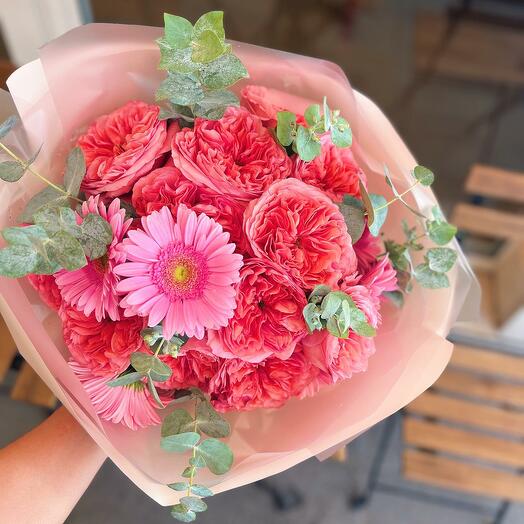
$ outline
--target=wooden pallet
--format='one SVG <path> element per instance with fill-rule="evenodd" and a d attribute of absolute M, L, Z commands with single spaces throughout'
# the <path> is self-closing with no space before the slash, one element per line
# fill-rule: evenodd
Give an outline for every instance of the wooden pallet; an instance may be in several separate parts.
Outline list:
<path fill-rule="evenodd" d="M 456 346 L 450 365 L 433 387 L 409 405 L 403 425 L 403 438 L 406 446 L 403 453 L 403 474 L 409 480 L 424 483 L 441 488 L 494 498 L 524 502 L 524 358 L 466 346 Z"/>
<path fill-rule="evenodd" d="M 10 395 L 13 400 L 24 401 L 36 405 L 52 409 L 56 406 L 56 398 L 46 385 L 25 361 L 20 365 L 14 384 L 10 390 Z M 9 332 L 4 320 L 0 316 L 0 384 L 4 381 L 9 370 L 17 354 L 17 350 L 16 345 Z"/>
<path fill-rule="evenodd" d="M 468 252 L 467 243 L 464 242 L 466 253 L 482 287 L 483 295 L 483 313 L 490 324 L 494 327 L 500 326 L 518 309 L 524 305 L 524 279 L 518 276 L 524 274 L 524 173 L 509 171 L 482 164 L 474 164 L 470 170 L 465 187 L 467 193 L 478 200 L 489 201 L 490 207 L 484 204 L 460 203 L 454 208 L 451 220 L 459 228 L 464 238 L 483 238 L 498 242 L 498 246 L 492 254 Z"/>

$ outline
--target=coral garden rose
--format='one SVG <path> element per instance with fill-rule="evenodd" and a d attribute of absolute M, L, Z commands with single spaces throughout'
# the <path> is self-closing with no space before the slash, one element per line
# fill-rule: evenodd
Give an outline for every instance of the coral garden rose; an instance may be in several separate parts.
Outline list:
<path fill-rule="evenodd" d="M 241 104 L 249 110 L 253 114 L 259 117 L 266 127 L 276 127 L 277 121 L 277 112 L 283 108 L 277 107 L 270 102 L 268 98 L 268 89 L 262 86 L 256 85 L 247 85 L 241 91 Z"/>
<path fill-rule="evenodd" d="M 328 137 L 322 139 L 322 151 L 320 155 L 310 162 L 302 161 L 297 154 L 294 158 L 293 176 L 311 185 L 319 188 L 326 192 L 329 197 L 338 202 L 342 201 L 344 194 L 346 194 L 360 198 L 359 181 L 365 182 L 365 178 L 364 174 L 356 162 L 350 148 L 339 148 L 332 144 Z"/>
<path fill-rule="evenodd" d="M 169 151 L 171 135 L 178 130 L 178 124 L 172 124 L 168 133 L 166 121 L 158 119 L 159 107 L 139 101 L 132 101 L 109 114 L 99 117 L 77 141 L 84 154 L 87 168 L 86 175 L 82 183 L 82 189 L 88 196 L 100 194 L 105 198 L 122 195 L 130 191 L 134 183 L 142 176 L 150 172 L 158 161 Z"/>
<path fill-rule="evenodd" d="M 60 291 L 56 283 L 54 276 L 50 275 L 43 275 L 29 274 L 28 279 L 33 288 L 37 291 L 44 303 L 52 309 L 57 310 L 61 307 L 62 299 Z"/>
<path fill-rule="evenodd" d="M 278 145 L 271 134 L 263 125 L 260 119 L 243 108 L 229 107 L 221 119 L 217 120 L 196 119 L 193 128 L 184 128 L 174 136 L 172 144 L 173 163 L 192 181 L 199 186 L 204 186 L 216 193 L 247 201 L 257 197 L 275 181 L 290 177 L 292 164 L 283 148 Z"/>
<path fill-rule="evenodd" d="M 198 213 L 203 213 L 221 224 L 230 235 L 231 240 L 240 248 L 244 245 L 244 237 L 242 228 L 243 216 L 246 205 L 227 196 L 215 193 L 204 186 L 198 186 L 183 175 L 180 170 L 172 165 L 167 165 L 155 170 L 138 180 L 133 189 L 132 203 L 139 216 L 145 216 L 166 206 L 170 209 L 172 215 L 176 216 L 178 205 L 183 204 Z"/>
<path fill-rule="evenodd" d="M 240 281 L 237 285 L 237 306 L 228 326 L 216 331 L 208 330 L 208 342 L 215 355 L 226 358 L 236 357 L 251 362 L 259 362 L 271 356 L 286 360 L 293 352 L 297 343 L 306 333 L 306 326 L 301 312 L 307 303 L 305 293 L 296 282 L 292 279 L 278 266 L 266 260 L 256 259 L 248 259 L 240 272 Z"/>
<path fill-rule="evenodd" d="M 301 283 L 303 288 L 310 289 L 319 284 L 336 284 L 343 274 L 356 271 L 357 261 L 344 219 L 338 208 L 323 192 L 296 179 L 288 179 L 274 184 L 258 199 L 251 202 L 246 210 L 244 217 L 244 228 L 252 250 L 256 256 L 269 259 L 288 271 L 292 277 Z"/>
<path fill-rule="evenodd" d="M 131 353 L 138 351 L 145 351 L 146 347 L 140 333 L 145 326 L 144 318 L 133 317 L 119 321 L 104 320 L 99 323 L 93 315 L 85 316 L 82 312 L 70 307 L 63 307 L 59 312 L 62 323 L 64 339 L 73 359 L 83 366 L 89 368 L 93 375 L 114 377 L 128 368 Z"/>
<path fill-rule="evenodd" d="M 217 374 L 211 379 L 208 391 L 212 403 L 218 411 L 241 410 L 249 410 L 257 408 L 275 408 L 280 407 L 293 396 L 300 396 L 314 378 L 316 370 L 311 365 L 302 353 L 294 353 L 288 360 L 282 360 L 275 358 L 269 358 L 260 363 L 251 363 L 238 359 L 231 359 L 223 360 Z"/>

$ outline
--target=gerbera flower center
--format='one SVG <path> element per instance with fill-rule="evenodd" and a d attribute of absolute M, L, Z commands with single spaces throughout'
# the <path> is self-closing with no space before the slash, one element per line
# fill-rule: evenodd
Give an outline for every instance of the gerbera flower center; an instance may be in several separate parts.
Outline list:
<path fill-rule="evenodd" d="M 159 257 L 159 261 L 155 264 L 152 274 L 153 280 L 161 290 L 169 296 L 171 300 L 197 299 L 201 297 L 208 278 L 208 269 L 206 261 L 203 255 L 190 246 L 186 246 L 181 243 L 172 243 L 165 248 Z"/>

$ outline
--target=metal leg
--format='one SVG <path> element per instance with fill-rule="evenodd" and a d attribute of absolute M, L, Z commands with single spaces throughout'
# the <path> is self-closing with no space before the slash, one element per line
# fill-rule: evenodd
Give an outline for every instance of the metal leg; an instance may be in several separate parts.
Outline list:
<path fill-rule="evenodd" d="M 299 492 L 292 488 L 285 488 L 287 489 L 277 488 L 271 481 L 264 479 L 255 483 L 256 486 L 266 492 L 272 499 L 275 508 L 281 511 L 288 511 L 303 504 L 303 499 Z"/>
<path fill-rule="evenodd" d="M 388 418 L 384 423 L 384 428 L 382 432 L 375 456 L 372 464 L 365 489 L 362 493 L 352 494 L 349 500 L 349 504 L 352 509 L 358 509 L 362 508 L 368 504 L 375 489 L 378 482 L 383 462 L 389 447 L 395 426 L 397 417 L 400 415 L 397 412 Z"/>
<path fill-rule="evenodd" d="M 511 504 L 509 501 L 506 501 L 502 502 L 497 511 L 494 517 L 492 524 L 502 524 L 502 522 L 508 511 Z"/>

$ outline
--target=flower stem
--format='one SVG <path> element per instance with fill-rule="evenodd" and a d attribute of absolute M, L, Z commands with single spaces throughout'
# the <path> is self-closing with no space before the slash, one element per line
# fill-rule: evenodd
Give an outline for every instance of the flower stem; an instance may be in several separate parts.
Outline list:
<path fill-rule="evenodd" d="M 1 142 L 0 143 L 0 148 L 2 149 L 10 156 L 16 161 L 35 176 L 54 189 L 68 197 L 73 199 L 80 203 L 83 201 L 73 196 L 68 192 L 59 186 L 53 183 L 43 176 L 37 172 L 29 165 L 20 158 L 10 149 Z"/>
<path fill-rule="evenodd" d="M 409 187 L 405 191 L 401 193 L 390 201 L 374 209 L 374 212 L 376 212 L 386 208 L 393 203 L 399 200 L 404 196 L 415 188 L 419 183 L 418 179 L 416 182 Z"/>
<path fill-rule="evenodd" d="M 187 496 L 191 496 L 191 489 L 193 485 L 196 468 L 193 464 L 191 464 L 192 470 L 191 469 L 191 474 L 189 480 L 189 485 L 187 491 Z M 197 416 L 196 411 L 197 413 L 198 398 L 195 398 L 195 418 L 193 426 L 193 432 L 197 433 Z M 196 446 L 193 446 L 192 453 L 193 462 L 196 457 Z"/>

